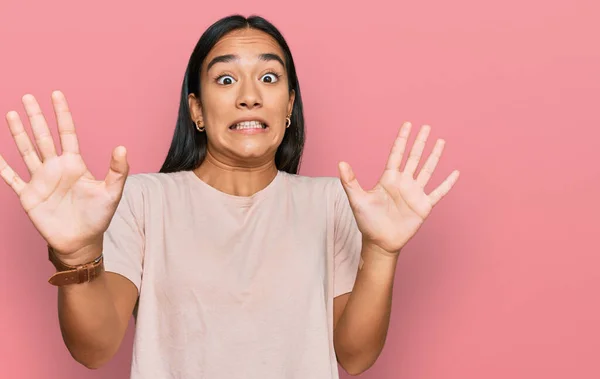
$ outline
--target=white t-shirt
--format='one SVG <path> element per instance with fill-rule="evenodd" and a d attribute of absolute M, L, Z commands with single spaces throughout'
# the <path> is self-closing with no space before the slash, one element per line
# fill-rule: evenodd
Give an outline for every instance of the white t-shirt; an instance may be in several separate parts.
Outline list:
<path fill-rule="evenodd" d="M 361 235 L 339 179 L 334 177 L 305 177 L 280 171 L 267 187 L 250 197 L 233 196 L 220 191 L 200 180 L 192 170 L 174 173 L 148 173 L 129 175 L 122 199 L 105 235 L 104 250 L 106 270 L 123 275 L 133 282 L 139 291 L 139 300 L 134 314 L 136 323 L 131 379 L 338 379 L 338 369 L 333 343 L 333 298 L 352 290 L 360 261 Z"/>

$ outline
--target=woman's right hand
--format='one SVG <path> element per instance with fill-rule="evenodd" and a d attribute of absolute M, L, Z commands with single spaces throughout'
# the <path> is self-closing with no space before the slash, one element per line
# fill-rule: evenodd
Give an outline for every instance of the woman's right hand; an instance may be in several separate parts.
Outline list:
<path fill-rule="evenodd" d="M 61 155 L 57 155 L 55 144 L 39 105 L 33 95 L 25 95 L 22 100 L 32 128 L 39 155 L 25 130 L 18 113 L 13 111 L 7 113 L 6 118 L 10 130 L 19 151 L 31 175 L 30 181 L 25 183 L 0 155 L 0 175 L 18 196 L 25 211 L 40 234 L 55 251 L 59 259 L 66 264 L 76 265 L 86 263 L 97 257 L 101 249 L 104 233 L 107 229 L 120 201 L 129 169 L 125 148 L 120 146 L 114 149 L 110 163 L 110 167 L 104 180 L 96 180 L 88 169 L 80 153 L 75 127 L 65 96 L 57 90 L 52 95 L 52 102 L 56 117 L 62 150 Z"/>

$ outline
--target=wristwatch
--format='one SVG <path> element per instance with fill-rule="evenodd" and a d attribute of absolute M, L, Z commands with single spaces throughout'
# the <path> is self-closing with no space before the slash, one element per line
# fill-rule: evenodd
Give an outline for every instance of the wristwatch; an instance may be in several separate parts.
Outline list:
<path fill-rule="evenodd" d="M 76 266 L 68 265 L 60 261 L 56 256 L 52 247 L 48 244 L 48 253 L 50 262 L 53 264 L 57 271 L 56 273 L 49 278 L 48 282 L 53 285 L 60 286 L 90 282 L 99 276 L 104 270 L 104 263 L 102 254 L 97 258 L 90 262 Z"/>

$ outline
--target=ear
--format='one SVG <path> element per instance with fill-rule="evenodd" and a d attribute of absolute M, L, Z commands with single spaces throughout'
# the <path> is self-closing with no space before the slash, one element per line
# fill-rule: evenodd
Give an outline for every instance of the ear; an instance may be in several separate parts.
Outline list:
<path fill-rule="evenodd" d="M 190 114 L 193 122 L 195 123 L 199 121 L 203 122 L 203 120 L 202 107 L 200 102 L 193 93 L 188 96 L 188 105 L 190 110 Z"/>
<path fill-rule="evenodd" d="M 293 107 L 295 100 L 295 92 L 296 91 L 292 90 L 290 92 L 290 98 L 289 100 L 287 114 L 289 115 L 292 113 Z"/>

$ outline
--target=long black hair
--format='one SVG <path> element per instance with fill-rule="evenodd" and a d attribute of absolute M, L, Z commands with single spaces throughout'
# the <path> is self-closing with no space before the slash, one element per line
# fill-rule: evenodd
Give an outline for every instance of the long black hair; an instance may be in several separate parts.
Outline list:
<path fill-rule="evenodd" d="M 194 169 L 200 165 L 206 156 L 207 144 L 207 134 L 198 132 L 192 119 L 189 107 L 188 96 L 193 93 L 200 100 L 200 77 L 202 65 L 208 54 L 214 46 L 224 35 L 235 30 L 246 28 L 252 28 L 265 32 L 275 39 L 283 50 L 289 85 L 289 90 L 295 92 L 295 98 L 290 125 L 286 130 L 282 141 L 276 152 L 275 163 L 278 170 L 285 171 L 292 174 L 298 174 L 305 138 L 303 108 L 299 84 L 291 52 L 284 38 L 275 26 L 260 16 L 245 17 L 240 15 L 232 15 L 221 19 L 214 23 L 202 34 L 192 53 L 186 69 L 181 92 L 180 103 L 176 125 L 171 145 L 166 158 L 160 170 L 161 174 Z"/>

